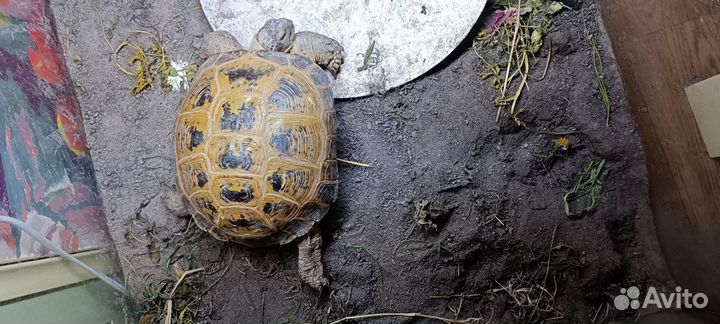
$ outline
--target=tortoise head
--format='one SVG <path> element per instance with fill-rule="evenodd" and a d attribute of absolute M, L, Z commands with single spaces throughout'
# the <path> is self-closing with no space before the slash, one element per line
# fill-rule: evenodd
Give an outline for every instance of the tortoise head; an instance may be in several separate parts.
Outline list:
<path fill-rule="evenodd" d="M 253 39 L 250 49 L 253 50 L 266 50 L 284 52 L 291 46 L 294 34 L 294 26 L 291 20 L 284 18 L 280 18 L 278 19 L 271 19 L 267 20 L 261 29 L 257 33 Z"/>
<path fill-rule="evenodd" d="M 244 50 L 238 41 L 230 32 L 223 30 L 219 30 L 208 33 L 204 37 L 204 44 L 203 53 L 206 58 L 216 55 Z"/>

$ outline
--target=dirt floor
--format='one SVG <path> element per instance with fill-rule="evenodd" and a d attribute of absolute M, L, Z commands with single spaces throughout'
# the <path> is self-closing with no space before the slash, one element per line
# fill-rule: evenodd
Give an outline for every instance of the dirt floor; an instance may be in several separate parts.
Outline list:
<path fill-rule="evenodd" d="M 472 36 L 442 64 L 414 82 L 384 94 L 336 102 L 339 121 L 338 156 L 371 164 L 372 168 L 341 165 L 339 199 L 321 224 L 325 243 L 323 260 L 332 285 L 321 294 L 301 285 L 296 273 L 296 248 L 290 246 L 254 250 L 215 241 L 184 219 L 172 217 L 160 202 L 159 191 L 175 181 L 172 127 L 182 94 L 155 89 L 132 97 L 133 79 L 119 73 L 111 58 L 115 49 L 132 29 L 161 33 L 173 58 L 192 62 L 199 57 L 202 35 L 211 30 L 196 1 L 104 1 L 62 1 L 51 1 L 70 71 L 77 84 L 98 179 L 126 278 L 138 300 L 142 323 L 160 322 L 168 293 L 177 278 L 173 269 L 205 269 L 185 278 L 174 298 L 174 315 L 198 323 L 327 323 L 347 315 L 389 312 L 418 312 L 451 318 L 478 318 L 480 323 L 590 323 L 635 316 L 614 310 L 611 297 L 628 284 L 645 284 L 654 277 L 643 240 L 638 238 L 635 222 L 648 212 L 644 156 L 625 99 L 616 66 L 593 5 L 573 3 L 575 10 L 565 10 L 556 16 L 556 30 L 549 35 L 555 51 L 545 79 L 530 84 L 522 99 L 528 128 L 515 127 L 509 119 L 496 122 L 493 89 L 479 77 L 483 66 L 470 48 Z M 595 211 L 578 219 L 567 219 L 561 198 L 592 161 L 607 160 L 601 180 L 604 188 Z M 598 34 L 614 113 L 609 128 L 605 124 L 605 110 L 599 95 L 583 20 L 591 33 Z M 417 205 L 427 200 L 425 211 L 438 211 L 438 230 L 414 229 Z M 554 149 L 555 131 L 577 129 L 570 137 L 574 149 L 561 155 Z M 407 318 L 380 318 L 371 323 L 425 323 Z M 533 303 L 525 304 L 523 294 L 528 294 Z"/>

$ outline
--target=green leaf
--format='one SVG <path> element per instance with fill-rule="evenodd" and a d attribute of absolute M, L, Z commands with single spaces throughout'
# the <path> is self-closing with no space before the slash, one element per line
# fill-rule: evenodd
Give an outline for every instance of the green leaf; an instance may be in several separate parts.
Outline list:
<path fill-rule="evenodd" d="M 547 13 L 551 15 L 553 15 L 557 13 L 563 9 L 564 7 L 562 4 L 556 1 L 554 1 L 550 3 L 550 4 L 546 9 Z"/>
<path fill-rule="evenodd" d="M 522 6 L 524 7 L 519 7 L 519 10 L 515 9 L 513 10 L 518 11 L 519 15 L 522 16 L 533 11 L 533 7 L 531 6 Z"/>
<path fill-rule="evenodd" d="M 543 3 L 542 0 L 529 0 L 528 3 L 532 6 L 538 8 L 542 8 Z"/>
<path fill-rule="evenodd" d="M 541 30 L 539 29 L 534 29 L 534 30 L 531 35 L 531 43 L 529 47 L 529 50 L 534 53 L 538 51 L 542 46 L 543 42 L 543 34 Z"/>

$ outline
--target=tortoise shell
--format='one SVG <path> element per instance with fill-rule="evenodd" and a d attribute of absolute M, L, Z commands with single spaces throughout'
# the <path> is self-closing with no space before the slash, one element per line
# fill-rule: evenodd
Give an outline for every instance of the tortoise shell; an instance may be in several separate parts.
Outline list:
<path fill-rule="evenodd" d="M 336 124 L 333 106 L 332 76 L 304 57 L 285 53 L 264 51 L 266 52 L 246 52 L 233 56 L 226 55 L 207 67 L 199 74 L 180 107 L 175 129 L 178 187 L 198 226 L 221 240 L 230 240 L 251 246 L 262 246 L 287 243 L 304 234 L 325 215 L 337 195 L 337 165 L 335 153 Z"/>

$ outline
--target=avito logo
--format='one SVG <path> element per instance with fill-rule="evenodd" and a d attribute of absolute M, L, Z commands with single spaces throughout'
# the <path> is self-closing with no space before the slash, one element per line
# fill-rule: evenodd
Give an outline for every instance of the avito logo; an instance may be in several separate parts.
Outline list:
<path fill-rule="evenodd" d="M 702 293 L 692 293 L 688 290 L 678 286 L 673 293 L 658 292 L 655 287 L 649 287 L 642 302 L 640 299 L 641 295 L 639 287 L 634 286 L 627 288 L 622 288 L 619 295 L 614 298 L 614 306 L 619 310 L 646 308 L 651 305 L 653 305 L 660 309 L 680 309 L 684 308 L 688 309 L 695 308 L 699 309 L 704 308 L 708 305 L 708 298 L 706 294 Z"/>

